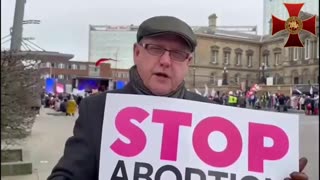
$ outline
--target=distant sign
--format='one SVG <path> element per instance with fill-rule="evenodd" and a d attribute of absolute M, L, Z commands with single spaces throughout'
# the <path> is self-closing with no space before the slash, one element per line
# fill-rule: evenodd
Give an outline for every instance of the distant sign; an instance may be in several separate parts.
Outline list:
<path fill-rule="evenodd" d="M 106 31 L 110 31 L 117 30 L 117 31 L 121 30 L 126 31 L 130 31 L 130 26 L 107 26 L 106 29 Z"/>

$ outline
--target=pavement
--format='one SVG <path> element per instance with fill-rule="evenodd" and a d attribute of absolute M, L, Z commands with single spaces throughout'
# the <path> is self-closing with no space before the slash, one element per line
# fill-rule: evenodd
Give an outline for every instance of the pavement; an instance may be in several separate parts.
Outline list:
<path fill-rule="evenodd" d="M 66 139 L 71 136 L 76 117 L 66 116 L 60 113 L 55 112 L 52 110 L 43 108 L 35 123 L 31 134 L 21 146 L 23 146 L 25 160 L 30 160 L 33 164 L 33 174 L 25 176 L 14 176 L 0 177 L 4 180 L 46 180 L 52 169 L 59 159 L 62 156 Z M 306 157 L 309 161 L 305 171 L 309 176 L 309 180 L 315 180 L 319 179 L 319 116 L 307 116 L 298 111 L 291 111 L 288 113 L 296 113 L 300 115 L 300 156 Z"/>
<path fill-rule="evenodd" d="M 31 134 L 25 141 L 22 145 L 24 151 L 23 155 L 25 160 L 33 162 L 33 174 L 24 176 L 13 176 L 1 177 L 1 179 L 6 180 L 45 180 L 50 174 L 52 169 L 59 159 L 63 154 L 64 146 L 66 139 L 72 135 L 74 123 L 75 123 L 76 117 L 66 116 L 62 113 L 56 112 L 52 109 L 42 108 L 40 114 L 37 118 L 32 130 Z"/>

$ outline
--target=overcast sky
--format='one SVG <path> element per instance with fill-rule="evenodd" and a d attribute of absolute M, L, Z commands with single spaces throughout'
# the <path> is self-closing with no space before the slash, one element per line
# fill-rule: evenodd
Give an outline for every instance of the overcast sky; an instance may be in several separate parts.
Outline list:
<path fill-rule="evenodd" d="M 263 0 L 133 0 L 49 0 L 26 0 L 24 20 L 34 19 L 41 20 L 41 24 L 37 25 L 24 25 L 24 37 L 35 37 L 34 42 L 42 48 L 48 51 L 57 51 L 63 53 L 75 54 L 74 60 L 81 61 L 87 61 L 88 57 L 88 44 L 89 24 L 102 25 L 129 25 L 131 24 L 138 25 L 144 20 L 150 17 L 160 15 L 167 15 L 179 17 L 193 27 L 199 25 L 208 26 L 208 16 L 214 13 L 218 16 L 217 23 L 218 26 L 225 25 L 243 25 L 258 26 L 258 34 L 262 33 Z M 13 24 L 15 0 L 1 0 L 1 38 L 10 33 L 9 29 Z M 5 43 L 4 46 L 9 47 L 11 43 Z"/>

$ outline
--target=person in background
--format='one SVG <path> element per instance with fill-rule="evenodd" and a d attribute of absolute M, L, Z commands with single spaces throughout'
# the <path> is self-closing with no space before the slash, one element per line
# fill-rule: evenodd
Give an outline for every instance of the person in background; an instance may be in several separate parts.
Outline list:
<path fill-rule="evenodd" d="M 66 106 L 67 110 L 67 113 L 66 111 L 67 116 L 70 115 L 70 116 L 74 116 L 77 109 L 77 104 L 73 97 L 74 96 L 70 96 L 70 98 L 67 103 L 67 108 Z"/>
<path fill-rule="evenodd" d="M 55 111 L 60 111 L 60 108 L 61 102 L 59 98 L 56 98 L 55 103 Z"/>
<path fill-rule="evenodd" d="M 60 104 L 60 111 L 67 114 L 66 111 L 67 113 L 66 109 L 67 111 L 67 102 L 68 100 L 67 99 L 63 99 L 63 100 Z"/>

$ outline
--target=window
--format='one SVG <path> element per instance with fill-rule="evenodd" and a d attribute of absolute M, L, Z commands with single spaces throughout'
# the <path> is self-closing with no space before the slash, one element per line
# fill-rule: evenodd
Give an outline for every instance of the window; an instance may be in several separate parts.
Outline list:
<path fill-rule="evenodd" d="M 275 54 L 274 58 L 275 56 L 275 64 L 276 66 L 280 64 L 280 53 L 275 53 L 274 56 Z"/>
<path fill-rule="evenodd" d="M 264 55 L 263 58 L 263 63 L 266 64 L 264 65 L 268 67 L 269 66 L 269 62 L 268 55 Z"/>
<path fill-rule="evenodd" d="M 58 79 L 64 79 L 64 75 L 60 74 L 58 75 Z"/>
<path fill-rule="evenodd" d="M 230 60 L 230 52 L 224 52 L 224 64 L 227 65 L 229 64 Z"/>
<path fill-rule="evenodd" d="M 79 69 L 82 70 L 87 70 L 87 66 L 83 64 L 81 64 L 80 66 L 79 64 Z"/>
<path fill-rule="evenodd" d="M 305 58 L 306 60 L 310 59 L 311 49 L 311 43 L 310 39 L 306 39 L 305 41 L 304 48 L 305 54 Z"/>
<path fill-rule="evenodd" d="M 296 61 L 298 60 L 299 56 L 299 50 L 296 46 L 293 51 L 293 60 Z"/>
<path fill-rule="evenodd" d="M 59 63 L 58 68 L 60 69 L 64 69 L 65 68 L 65 64 L 61 63 Z"/>
<path fill-rule="evenodd" d="M 58 78 L 58 75 L 54 74 L 51 74 L 51 78 Z"/>
<path fill-rule="evenodd" d="M 45 79 L 50 78 L 50 74 L 46 73 L 47 74 L 43 74 L 41 77 L 41 79 Z"/>
<path fill-rule="evenodd" d="M 235 75 L 235 79 L 234 79 L 236 84 L 239 84 L 240 82 L 240 76 L 241 75 L 237 74 Z"/>
<path fill-rule="evenodd" d="M 55 68 L 55 63 L 51 63 L 51 67 L 54 68 Z"/>
<path fill-rule="evenodd" d="M 241 65 L 241 57 L 242 55 L 238 53 L 237 55 L 236 53 L 236 65 L 239 65 L 237 66 Z"/>
<path fill-rule="evenodd" d="M 50 62 L 47 62 L 46 65 L 47 68 L 50 68 L 51 64 Z"/>
<path fill-rule="evenodd" d="M 254 51 L 250 49 L 248 49 L 247 51 L 246 49 L 247 63 L 247 67 L 252 67 L 253 65 L 253 55 Z"/>
<path fill-rule="evenodd" d="M 248 67 L 252 67 L 252 55 L 248 55 L 247 58 L 247 65 Z"/>
<path fill-rule="evenodd" d="M 218 51 L 212 51 L 211 62 L 212 63 L 214 64 L 218 62 Z"/>
<path fill-rule="evenodd" d="M 79 67 L 75 64 L 72 64 L 72 67 L 70 67 L 74 70 L 77 70 L 78 68 Z"/>

